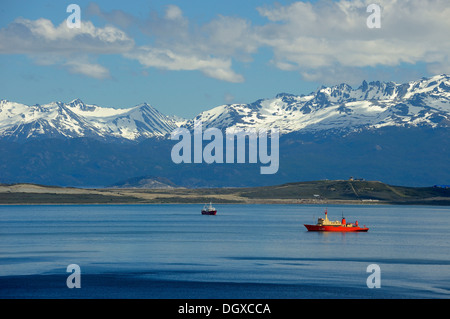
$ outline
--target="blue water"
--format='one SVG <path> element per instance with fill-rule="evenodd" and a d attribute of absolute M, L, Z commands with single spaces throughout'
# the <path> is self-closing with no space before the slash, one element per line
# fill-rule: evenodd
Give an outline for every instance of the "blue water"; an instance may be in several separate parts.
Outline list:
<path fill-rule="evenodd" d="M 161 205 L 73 206 L 0 206 L 0 298 L 266 298 L 300 299 L 305 298 L 450 298 L 450 207 L 404 206 L 327 206 L 330 219 L 340 219 L 343 213 L 349 223 L 357 220 L 370 228 L 369 233 L 321 233 L 307 232 L 304 223 L 315 223 L 318 217 L 322 217 L 325 207 L 297 205 L 216 205 L 218 216 L 204 216 L 199 213 L 203 205 Z M 72 263 L 81 267 L 81 289 L 70 289 L 66 287 L 67 267 Z M 369 289 L 366 282 L 369 275 L 366 268 L 373 263 L 379 265 L 381 287 Z"/>

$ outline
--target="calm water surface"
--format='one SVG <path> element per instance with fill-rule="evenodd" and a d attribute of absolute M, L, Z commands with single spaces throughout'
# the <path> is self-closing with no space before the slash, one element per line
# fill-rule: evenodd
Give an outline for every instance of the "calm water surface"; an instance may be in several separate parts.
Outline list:
<path fill-rule="evenodd" d="M 0 206 L 0 298 L 7 298 L 290 298 L 450 298 L 450 207 L 402 206 L 328 206 L 329 219 L 336 220 L 343 214 L 350 223 L 356 221 L 371 228 L 368 233 L 308 233 L 303 223 L 316 223 L 318 217 L 322 217 L 325 207 L 297 205 L 216 205 L 218 216 L 204 216 L 199 213 L 203 205 L 133 205 L 93 206 Z M 68 289 L 66 267 L 75 263 L 81 267 L 82 289 Z M 372 264 L 380 265 L 381 272 L 381 289 L 368 289 L 366 282 L 368 276 L 367 267 Z"/>

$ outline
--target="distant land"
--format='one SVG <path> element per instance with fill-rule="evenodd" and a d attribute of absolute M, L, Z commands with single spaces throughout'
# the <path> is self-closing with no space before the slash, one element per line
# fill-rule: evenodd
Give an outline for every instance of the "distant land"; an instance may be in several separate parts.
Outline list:
<path fill-rule="evenodd" d="M 125 187 L 139 183 L 141 188 L 173 188 L 172 184 L 187 188 L 253 187 L 277 185 L 299 181 L 347 179 L 351 176 L 382 181 L 390 185 L 422 187 L 450 183 L 450 171 L 447 166 L 450 155 L 450 75 L 442 74 L 400 84 L 392 82 L 366 81 L 354 88 L 344 83 L 327 87 L 323 86 L 306 95 L 283 93 L 270 97 L 263 97 L 250 103 L 214 106 L 189 119 L 165 115 L 147 102 L 128 108 L 115 109 L 110 107 L 87 104 L 78 99 L 68 103 L 58 102 L 32 106 L 0 98 L 0 183 L 27 183 L 85 188 Z M 176 128 L 193 129 L 193 124 L 200 119 L 203 129 L 216 128 L 224 133 L 228 130 L 253 130 L 276 128 L 280 129 L 279 150 L 279 170 L 273 175 L 260 174 L 261 163 L 207 163 L 175 164 L 170 153 L 178 142 L 169 137 Z"/>
<path fill-rule="evenodd" d="M 0 184 L 0 204 L 142 204 L 158 204 L 165 203 L 180 204 L 184 203 L 201 204 L 212 202 L 216 204 L 319 204 L 383 204 L 406 205 L 450 205 L 450 187 L 445 186 L 417 187 L 393 186 L 378 181 L 350 180 L 330 180 L 301 182 L 270 186 L 242 188 L 198 188 L 194 189 L 182 188 L 95 188 L 97 189 L 48 186 L 33 184 Z"/>

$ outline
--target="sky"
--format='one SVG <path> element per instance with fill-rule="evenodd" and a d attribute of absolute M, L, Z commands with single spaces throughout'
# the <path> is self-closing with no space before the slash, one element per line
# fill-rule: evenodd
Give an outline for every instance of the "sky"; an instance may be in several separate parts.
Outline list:
<path fill-rule="evenodd" d="M 0 98 L 29 105 L 50 103 L 55 101 L 68 102 L 79 98 L 87 104 L 118 108 L 128 108 L 143 103 L 151 104 L 164 114 L 192 118 L 201 112 L 223 104 L 240 103 L 251 103 L 259 99 L 272 98 L 279 93 L 307 94 L 321 87 L 347 83 L 356 88 L 364 81 L 391 81 L 402 83 L 438 74 L 450 73 L 450 2 L 446 0 L 349 0 L 285 1 L 259 0 L 172 0 L 120 1 L 114 0 L 88 1 L 2 0 L 0 7 Z M 73 11 L 66 12 L 71 3 L 80 7 L 80 27 L 70 28 L 67 22 Z M 374 20 L 377 12 L 366 10 L 373 2 L 380 8 L 378 20 Z M 379 21 L 379 27 L 369 27 L 368 21 Z"/>

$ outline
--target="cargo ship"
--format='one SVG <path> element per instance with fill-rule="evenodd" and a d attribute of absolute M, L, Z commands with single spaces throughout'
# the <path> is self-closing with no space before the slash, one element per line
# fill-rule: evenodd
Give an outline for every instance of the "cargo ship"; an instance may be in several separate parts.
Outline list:
<path fill-rule="evenodd" d="M 211 203 L 210 203 L 208 207 L 205 203 L 205 205 L 202 210 L 202 215 L 215 215 L 217 214 L 217 210 L 213 207 Z"/>
<path fill-rule="evenodd" d="M 328 219 L 327 210 L 325 210 L 325 218 L 319 218 L 316 225 L 310 225 L 304 224 L 308 231 L 331 232 L 366 232 L 370 229 L 364 225 L 364 227 L 360 227 L 357 220 L 354 224 L 352 223 L 347 223 L 347 222 L 344 216 L 341 221 L 331 221 Z"/>

